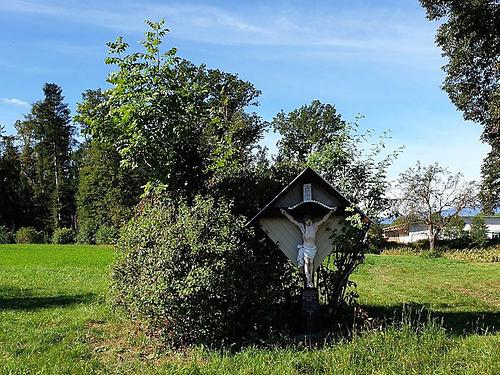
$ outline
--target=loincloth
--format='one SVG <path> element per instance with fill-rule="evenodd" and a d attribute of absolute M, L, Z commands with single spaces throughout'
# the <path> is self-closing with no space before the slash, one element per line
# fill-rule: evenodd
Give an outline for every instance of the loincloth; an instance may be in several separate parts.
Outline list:
<path fill-rule="evenodd" d="M 307 259 L 313 260 L 316 254 L 317 250 L 316 246 L 312 247 L 313 248 L 306 247 L 302 245 L 297 245 L 298 251 L 297 258 L 297 262 L 299 266 L 303 266 L 304 264 L 304 258 L 309 258 Z"/>

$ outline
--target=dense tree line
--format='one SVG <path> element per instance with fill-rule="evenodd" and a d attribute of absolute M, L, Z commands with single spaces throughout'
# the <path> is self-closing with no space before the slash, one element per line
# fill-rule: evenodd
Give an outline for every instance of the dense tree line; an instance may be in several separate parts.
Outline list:
<path fill-rule="evenodd" d="M 133 207 L 137 204 L 141 192 L 140 188 L 142 183 L 136 175 L 129 173 L 121 167 L 118 153 L 111 145 L 94 141 L 89 134 L 85 123 L 80 120 L 83 114 L 96 108 L 98 100 L 104 100 L 100 90 L 89 90 L 83 94 L 83 102 L 78 107 L 78 114 L 72 120 L 68 106 L 64 101 L 61 87 L 53 83 L 46 83 L 43 88 L 44 98 L 34 104 L 24 119 L 15 123 L 16 135 L 6 135 L 2 131 L 0 139 L 0 225 L 12 230 L 16 230 L 22 227 L 31 227 L 44 233 L 46 238 L 50 238 L 58 230 L 64 228 L 79 232 L 79 241 L 93 243 L 96 239 L 96 234 L 101 227 L 116 232 L 120 226 L 130 218 Z M 76 133 L 78 123 L 84 139 L 81 143 L 77 141 Z M 110 239 L 102 239 L 106 242 Z"/>
<path fill-rule="evenodd" d="M 43 86 L 44 99 L 34 103 L 30 112 L 24 119 L 16 122 L 17 136 L 2 136 L 3 149 L 1 155 L 2 170 L 6 170 L 1 188 L 7 190 L 2 196 L 3 202 L 0 213 L 0 224 L 16 228 L 23 226 L 32 226 L 50 233 L 57 228 L 74 226 L 75 214 L 74 193 L 77 181 L 74 154 L 74 131 L 68 107 L 63 98 L 61 88 L 55 84 L 49 83 Z"/>
<path fill-rule="evenodd" d="M 447 63 L 442 67 L 446 74 L 442 88 L 447 92 L 452 103 L 462 112 L 465 119 L 476 122 L 483 127 L 482 140 L 491 146 L 491 150 L 484 159 L 481 169 L 482 180 L 481 193 L 481 202 L 485 212 L 492 213 L 494 209 L 500 206 L 500 31 L 500 3 L 495 0 L 419 0 L 427 13 L 428 19 L 440 21 L 436 36 L 436 43 L 442 48 L 443 56 L 447 58 Z"/>

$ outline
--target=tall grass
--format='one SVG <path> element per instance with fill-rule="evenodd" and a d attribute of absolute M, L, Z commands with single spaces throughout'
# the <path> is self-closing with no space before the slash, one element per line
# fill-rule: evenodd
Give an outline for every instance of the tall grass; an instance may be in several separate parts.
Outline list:
<path fill-rule="evenodd" d="M 155 353 L 144 356 L 134 354 L 122 363 L 111 360 L 118 353 L 106 354 L 108 361 L 104 361 L 104 370 L 122 373 L 135 373 L 139 371 L 143 373 L 200 374 L 392 374 L 499 374 L 500 335 L 471 335 L 458 338 L 452 337 L 436 322 L 429 321 L 425 323 L 401 322 L 379 331 L 359 332 L 349 341 L 340 341 L 315 348 L 300 345 L 273 349 L 248 348 L 236 353 L 209 351 L 202 348 L 195 348 L 181 353 Z M 112 351 L 117 349 L 111 347 L 106 349 Z"/>
<path fill-rule="evenodd" d="M 455 249 L 445 246 L 439 247 L 432 251 L 412 246 L 399 246 L 392 248 L 386 248 L 380 253 L 384 255 L 420 255 L 426 257 L 444 257 L 455 260 L 475 262 L 492 263 L 500 262 L 500 245 L 481 248 L 475 248 Z"/>

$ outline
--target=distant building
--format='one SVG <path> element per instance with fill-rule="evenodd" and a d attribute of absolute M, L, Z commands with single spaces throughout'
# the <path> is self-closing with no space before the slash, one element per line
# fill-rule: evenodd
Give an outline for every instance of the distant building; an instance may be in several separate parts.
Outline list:
<path fill-rule="evenodd" d="M 384 237 L 387 241 L 401 243 L 410 243 L 428 239 L 428 231 L 425 224 L 421 223 L 413 223 L 415 224 L 403 225 L 394 225 L 387 227 L 383 229 L 383 233 Z"/>
<path fill-rule="evenodd" d="M 496 238 L 500 237 L 500 216 L 483 216 L 484 219 L 488 228 L 488 237 L 491 238 Z M 473 216 L 462 216 L 462 220 L 463 219 L 465 223 L 465 228 L 464 226 L 465 231 L 469 231 L 472 222 Z"/>
<path fill-rule="evenodd" d="M 415 224 L 403 225 L 392 225 L 383 229 L 383 233 L 384 237 L 387 241 L 401 243 L 412 243 L 421 240 L 429 240 L 427 226 L 423 223 L 413 223 Z M 500 237 L 500 216 L 483 216 L 484 219 L 488 228 L 488 238 L 496 238 Z M 473 217 L 474 216 L 461 216 L 465 223 L 464 230 L 469 232 Z"/>

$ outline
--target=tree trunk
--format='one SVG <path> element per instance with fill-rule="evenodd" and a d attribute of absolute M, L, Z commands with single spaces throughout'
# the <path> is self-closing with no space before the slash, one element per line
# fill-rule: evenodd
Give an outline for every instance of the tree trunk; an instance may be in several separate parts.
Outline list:
<path fill-rule="evenodd" d="M 58 167 L 57 154 L 57 150 L 55 144 L 54 145 L 54 154 L 53 158 L 54 170 L 56 197 L 56 213 L 55 218 L 56 222 L 55 225 L 56 229 L 60 225 L 61 221 L 61 208 L 60 195 L 59 178 Z"/>
<path fill-rule="evenodd" d="M 435 235 L 431 233 L 430 235 L 429 233 L 429 242 L 430 248 L 429 248 L 431 251 L 434 250 L 435 246 Z"/>

